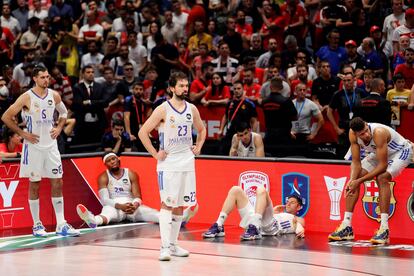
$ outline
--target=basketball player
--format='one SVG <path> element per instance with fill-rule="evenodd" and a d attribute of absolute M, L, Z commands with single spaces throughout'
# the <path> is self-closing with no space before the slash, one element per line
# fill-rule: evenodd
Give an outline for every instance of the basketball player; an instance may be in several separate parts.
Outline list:
<path fill-rule="evenodd" d="M 250 125 L 246 122 L 242 121 L 236 125 L 236 132 L 233 136 L 229 156 L 248 157 L 265 157 L 263 140 L 260 134 L 251 131 Z"/>
<path fill-rule="evenodd" d="M 194 156 L 199 154 L 205 140 L 206 130 L 196 107 L 192 104 L 185 101 L 188 91 L 188 80 L 186 75 L 181 72 L 175 72 L 171 74 L 169 81 L 169 88 L 172 94 L 172 98 L 158 106 L 144 124 L 139 132 L 139 137 L 149 153 L 157 160 L 158 183 L 160 191 L 161 207 L 159 218 L 161 241 L 162 245 L 161 247 L 159 260 L 164 261 L 169 261 L 172 255 L 181 257 L 185 257 L 189 256 L 189 252 L 177 245 L 177 240 L 183 216 L 183 207 L 188 206 L 194 206 L 196 202 L 195 173 L 195 165 Z M 149 133 L 158 126 L 160 146 L 159 152 L 154 148 L 149 138 Z M 197 132 L 197 137 L 196 144 L 193 146 L 192 134 L 193 124 Z"/>
<path fill-rule="evenodd" d="M 203 238 L 212 238 L 225 236 L 224 228 L 223 224 L 230 212 L 236 207 L 241 217 L 240 227 L 247 229 L 241 237 L 242 240 L 248 240 L 261 239 L 263 235 L 268 236 L 292 233 L 296 233 L 298 238 L 304 238 L 304 227 L 305 223 L 304 219 L 296 216 L 297 212 L 302 208 L 302 202 L 301 198 L 295 195 L 289 196 L 285 206 L 279 205 L 273 208 L 269 193 L 262 187 L 258 187 L 256 191 L 256 205 L 253 207 L 246 194 L 240 186 L 233 186 L 230 190 L 223 204 L 222 209 L 216 222 L 211 226 L 207 232 L 203 233 Z"/>
<path fill-rule="evenodd" d="M 328 237 L 330 241 L 337 241 L 350 240 L 354 239 L 354 235 L 351 223 L 352 216 L 355 205 L 359 197 L 360 189 L 360 185 L 366 181 L 376 178 L 379 188 L 379 204 L 381 215 L 381 223 L 380 227 L 370 241 L 374 244 L 385 244 L 389 243 L 389 230 L 388 221 L 391 191 L 389 182 L 401 173 L 403 169 L 409 165 L 413 154 L 413 150 L 411 142 L 403 137 L 390 127 L 376 123 L 367 123 L 359 117 L 351 119 L 349 137 L 351 145 L 352 158 L 350 179 L 346 185 L 345 193 L 346 203 L 346 210 L 344 215 L 344 219 L 338 228 L 332 233 Z M 364 150 L 366 157 L 361 160 L 360 155 L 360 150 Z"/>
<path fill-rule="evenodd" d="M 82 204 L 78 204 L 77 208 L 77 212 L 81 219 L 91 228 L 95 228 L 100 225 L 106 225 L 112 222 L 121 222 L 125 220 L 133 222 L 142 221 L 159 223 L 159 212 L 156 210 L 142 204 L 142 200 L 138 175 L 133 171 L 129 169 L 120 167 L 120 159 L 115 153 L 109 152 L 104 155 L 103 161 L 107 168 L 98 178 L 99 194 L 101 201 L 104 206 L 100 214 L 95 216 Z M 188 208 L 184 211 L 183 220 L 186 223 L 198 211 Z"/>
<path fill-rule="evenodd" d="M 21 95 L 14 104 L 10 106 L 2 116 L 3 122 L 12 130 L 18 134 L 24 139 L 20 167 L 19 177 L 24 178 L 29 178 L 29 204 L 32 217 L 34 222 L 33 231 L 33 235 L 39 237 L 45 237 L 47 234 L 43 225 L 39 217 L 39 186 L 40 182 L 43 177 L 49 178 L 51 183 L 51 188 L 52 202 L 57 220 L 56 234 L 64 236 L 79 236 L 80 232 L 67 223 L 64 217 L 64 204 L 62 192 L 62 178 L 63 172 L 61 159 L 56 140 L 64 127 L 67 116 L 67 110 L 58 93 L 48 88 L 50 76 L 46 68 L 42 66 L 36 66 L 33 70 L 33 79 L 35 83 L 34 87 Z M 25 131 L 17 125 L 16 117 L 20 111 L 26 125 Z M 56 109 L 60 115 L 56 127 L 53 116 Z"/>

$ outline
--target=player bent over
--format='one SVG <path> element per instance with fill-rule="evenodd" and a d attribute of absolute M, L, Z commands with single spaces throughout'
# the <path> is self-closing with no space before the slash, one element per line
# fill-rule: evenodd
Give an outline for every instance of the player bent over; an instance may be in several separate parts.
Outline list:
<path fill-rule="evenodd" d="M 344 219 L 338 228 L 327 237 L 331 241 L 336 241 L 353 240 L 354 236 L 351 221 L 355 205 L 359 197 L 360 189 L 360 185 L 366 181 L 376 178 L 379 188 L 379 204 L 381 215 L 381 225 L 370 241 L 374 244 L 384 244 L 389 243 L 389 231 L 388 220 L 390 203 L 391 191 L 389 182 L 401 173 L 403 169 L 409 165 L 413 156 L 413 148 L 412 143 L 388 126 L 376 123 L 367 123 L 357 116 L 356 118 L 351 119 L 349 137 L 351 145 L 352 158 L 350 179 L 346 186 L 345 194 L 346 208 Z M 361 161 L 360 154 L 361 150 L 364 150 L 366 157 Z"/>
<path fill-rule="evenodd" d="M 223 224 L 229 214 L 236 206 L 241 218 L 240 226 L 246 229 L 245 233 L 241 236 L 241 240 L 248 240 L 261 239 L 263 235 L 267 236 L 294 233 L 300 238 L 304 237 L 305 233 L 304 227 L 305 223 L 304 219 L 296 216 L 297 212 L 302 208 L 302 202 L 301 198 L 295 195 L 290 195 L 285 206 L 279 205 L 273 208 L 272 202 L 268 192 L 262 187 L 258 187 L 256 191 L 256 207 L 252 206 L 246 194 L 240 186 L 233 186 L 229 191 L 227 196 L 223 204 L 222 209 L 216 222 L 211 226 L 207 232 L 203 233 L 203 238 L 208 238 L 221 237 L 225 236 L 224 228 Z"/>

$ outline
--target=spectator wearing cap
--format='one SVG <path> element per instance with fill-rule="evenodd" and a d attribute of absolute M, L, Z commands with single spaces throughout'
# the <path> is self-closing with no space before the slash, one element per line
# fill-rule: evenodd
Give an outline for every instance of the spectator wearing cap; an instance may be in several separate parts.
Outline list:
<path fill-rule="evenodd" d="M 20 24 L 18 20 L 11 15 L 11 11 L 9 2 L 4 2 L 2 6 L 2 12 L 0 18 L 0 20 L 1 26 L 10 30 L 15 38 L 15 41 L 19 41 L 20 38 L 22 33 L 22 29 Z"/>
<path fill-rule="evenodd" d="M 411 89 L 414 83 L 414 49 L 412 48 L 406 48 L 404 52 L 405 63 L 397 65 L 396 70 L 395 68 L 394 75 L 400 73 L 404 76 L 405 80 L 405 88 L 410 89 Z"/>
<path fill-rule="evenodd" d="M 393 49 L 393 38 L 394 30 L 398 27 L 405 24 L 405 16 L 403 8 L 403 0 L 392 0 L 392 7 L 393 13 L 389 15 L 384 19 L 382 31 L 384 39 L 386 42 L 386 47 L 389 48 Z"/>
<path fill-rule="evenodd" d="M 328 41 L 328 45 L 321 47 L 316 54 L 317 58 L 318 65 L 321 60 L 327 60 L 331 64 L 331 68 L 332 74 L 336 75 L 339 72 L 341 64 L 347 60 L 347 54 L 345 48 L 339 45 L 340 38 L 340 34 L 337 29 L 333 29 L 327 36 Z"/>
<path fill-rule="evenodd" d="M 399 51 L 399 40 L 400 36 L 404 35 L 408 35 L 410 38 L 410 47 L 414 49 L 414 8 L 408 8 L 405 12 L 405 24 L 403 24 L 396 28 L 393 34 L 392 42 L 393 42 L 394 53 Z"/>
<path fill-rule="evenodd" d="M 347 54 L 347 59 L 345 62 L 345 64 L 352 66 L 354 70 L 361 67 L 361 56 L 357 51 L 357 43 L 353 40 L 349 40 L 345 42 L 345 47 Z"/>
<path fill-rule="evenodd" d="M 87 13 L 87 24 L 84 25 L 80 28 L 78 38 L 78 43 L 83 44 L 86 42 L 92 41 L 101 42 L 103 37 L 103 33 L 104 29 L 101 25 L 97 23 L 96 13 L 92 11 L 91 11 Z"/>

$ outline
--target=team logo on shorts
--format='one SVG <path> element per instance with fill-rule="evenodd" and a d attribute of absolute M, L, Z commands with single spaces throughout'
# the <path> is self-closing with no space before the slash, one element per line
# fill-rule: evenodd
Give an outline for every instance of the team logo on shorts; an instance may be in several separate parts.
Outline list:
<path fill-rule="evenodd" d="M 302 218 L 308 211 L 310 203 L 309 202 L 310 197 L 309 195 L 310 185 L 309 176 L 299 173 L 290 173 L 282 175 L 282 204 L 286 203 L 289 196 L 294 195 L 301 197 L 303 204 L 302 208 L 297 215 Z"/>
<path fill-rule="evenodd" d="M 186 119 L 189 120 L 191 120 L 191 116 L 192 117 L 190 113 L 187 113 L 186 115 Z"/>
<path fill-rule="evenodd" d="M 52 105 L 53 101 L 52 103 L 52 100 L 48 100 L 48 105 Z"/>
<path fill-rule="evenodd" d="M 379 189 L 376 181 L 374 180 L 364 182 L 364 194 L 362 200 L 363 205 L 363 209 L 366 215 L 370 218 L 379 222 L 380 222 L 380 217 L 379 194 Z M 396 204 L 396 200 L 394 194 L 394 190 L 395 182 L 389 182 L 391 190 L 390 206 L 389 211 L 389 218 L 391 218 L 395 211 Z"/>
<path fill-rule="evenodd" d="M 410 218 L 414 221 L 414 191 L 413 192 L 410 196 L 407 202 L 407 210 Z M 414 190 L 414 186 L 413 185 L 413 190 Z"/>
<path fill-rule="evenodd" d="M 268 175 L 264 173 L 257 171 L 245 171 L 240 174 L 239 179 L 239 186 L 244 190 L 247 195 L 252 206 L 255 206 L 256 198 L 256 191 L 258 187 L 264 187 L 268 192 L 270 188 Z"/>
<path fill-rule="evenodd" d="M 184 200 L 185 202 L 189 202 L 190 201 L 190 197 L 188 196 L 184 196 Z"/>
<path fill-rule="evenodd" d="M 52 173 L 55 174 L 59 173 L 58 172 L 58 169 L 52 169 Z"/>

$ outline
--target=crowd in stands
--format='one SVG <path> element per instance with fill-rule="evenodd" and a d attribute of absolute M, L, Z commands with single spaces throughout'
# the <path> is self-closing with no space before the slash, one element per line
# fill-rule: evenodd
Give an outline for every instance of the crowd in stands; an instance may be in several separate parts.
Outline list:
<path fill-rule="evenodd" d="M 358 115 L 367 121 L 399 126 L 401 108 L 413 109 L 414 104 L 414 3 L 409 0 L 263 0 L 9 0 L 0 0 L 1 9 L 0 26 L 0 115 L 23 93 L 33 86 L 31 75 L 33 68 L 40 65 L 47 67 L 51 76 L 50 88 L 59 92 L 69 112 L 67 125 L 60 138 L 60 151 L 68 153 L 68 145 L 83 150 L 145 151 L 138 138 L 138 130 L 154 109 L 169 97 L 167 81 L 171 72 L 177 70 L 185 72 L 190 80 L 188 101 L 205 108 L 213 108 L 223 115 L 216 138 L 220 141 L 217 153 L 228 155 L 236 127 L 242 122 L 247 122 L 253 132 L 264 132 L 264 145 L 267 156 L 295 155 L 285 149 L 312 144 L 319 131 L 327 125 L 331 126 L 335 136 L 332 142 L 337 143 L 346 151 L 348 143 L 349 120 Z M 259 125 L 258 110 L 264 114 L 265 126 Z"/>

